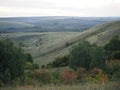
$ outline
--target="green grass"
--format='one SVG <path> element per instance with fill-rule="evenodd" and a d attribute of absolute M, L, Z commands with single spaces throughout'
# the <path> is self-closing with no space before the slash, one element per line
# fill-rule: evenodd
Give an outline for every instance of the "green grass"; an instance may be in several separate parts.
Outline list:
<path fill-rule="evenodd" d="M 53 85 L 49 85 L 39 86 L 38 85 L 34 86 L 22 86 L 10 87 L 0 88 L 0 90 L 120 90 L 120 87 L 118 83 L 107 83 L 105 84 L 82 84 L 68 85 L 55 85 L 57 86 Z"/>

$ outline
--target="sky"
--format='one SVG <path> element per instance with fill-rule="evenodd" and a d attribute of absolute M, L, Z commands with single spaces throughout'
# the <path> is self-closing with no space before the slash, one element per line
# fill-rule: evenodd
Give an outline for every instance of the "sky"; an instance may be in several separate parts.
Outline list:
<path fill-rule="evenodd" d="M 72 16 L 89 17 L 116 17 L 120 16 L 120 0 L 0 0 L 0 17 L 18 17 L 35 16 Z"/>

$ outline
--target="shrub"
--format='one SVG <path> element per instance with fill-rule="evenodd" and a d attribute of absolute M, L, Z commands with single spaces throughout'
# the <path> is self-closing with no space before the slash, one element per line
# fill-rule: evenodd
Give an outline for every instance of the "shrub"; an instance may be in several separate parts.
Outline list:
<path fill-rule="evenodd" d="M 62 80 L 64 84 L 72 84 L 77 78 L 77 76 L 75 72 L 66 70 L 62 72 L 61 75 L 61 80 Z"/>
<path fill-rule="evenodd" d="M 118 60 L 110 60 L 112 61 L 108 61 L 107 64 L 107 71 L 106 72 L 111 80 L 115 80 L 120 79 L 120 72 L 119 74 L 120 70 L 120 61 Z"/>
<path fill-rule="evenodd" d="M 85 76 L 86 72 L 85 68 L 83 68 L 79 67 L 79 69 L 78 67 L 76 71 L 77 77 L 77 79 L 78 81 L 83 83 L 84 81 L 85 83 Z"/>
<path fill-rule="evenodd" d="M 111 59 L 115 60 L 113 59 L 119 59 L 120 61 L 120 51 L 115 51 L 111 53 L 110 58 Z"/>
<path fill-rule="evenodd" d="M 60 71 L 56 70 L 52 72 L 53 78 L 53 84 L 59 84 L 61 82 L 60 75 Z"/>
<path fill-rule="evenodd" d="M 106 76 L 102 69 L 95 68 L 91 70 L 90 77 L 90 81 L 95 82 L 99 82 L 103 84 L 108 81 L 108 79 L 107 74 Z"/>
<path fill-rule="evenodd" d="M 86 41 L 83 41 L 81 42 L 77 45 L 72 47 L 71 51 L 70 52 L 70 61 L 69 66 L 74 69 L 76 69 L 78 67 L 86 68 L 88 70 L 90 67 L 91 58 L 90 51 L 91 47 L 90 43 Z"/>
<path fill-rule="evenodd" d="M 47 84 L 52 83 L 53 77 L 51 73 L 46 70 L 41 70 L 43 71 L 36 71 L 35 74 L 35 78 L 40 82 L 43 84 Z"/>
<path fill-rule="evenodd" d="M 68 66 L 69 63 L 68 59 L 69 61 L 69 55 L 63 55 L 65 56 L 57 57 L 56 57 L 54 61 L 50 63 L 49 62 L 46 66 L 44 65 L 43 64 L 41 68 L 50 68 L 54 67 L 52 68 L 59 67 Z"/>

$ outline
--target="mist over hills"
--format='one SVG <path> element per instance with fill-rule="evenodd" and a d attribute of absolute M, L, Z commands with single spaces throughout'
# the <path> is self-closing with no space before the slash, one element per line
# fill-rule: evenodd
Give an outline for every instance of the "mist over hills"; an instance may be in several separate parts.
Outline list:
<path fill-rule="evenodd" d="M 81 32 L 90 28 L 96 25 L 105 23 L 110 21 L 119 20 L 120 20 L 120 17 L 76 17 L 54 16 L 49 16 L 47 17 L 22 17 L 6 18 L 0 18 L 0 32 L 57 32 L 66 31 Z"/>

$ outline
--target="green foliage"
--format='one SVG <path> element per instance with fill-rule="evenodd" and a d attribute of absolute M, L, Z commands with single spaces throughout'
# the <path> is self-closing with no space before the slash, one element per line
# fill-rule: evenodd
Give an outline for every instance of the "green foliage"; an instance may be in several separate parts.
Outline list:
<path fill-rule="evenodd" d="M 22 47 L 18 46 L 11 41 L 12 40 L 7 39 L 3 39 L 1 40 L 0 41 L 0 80 L 6 84 L 9 84 L 10 81 L 15 79 L 16 78 L 20 76 L 24 73 L 25 66 L 27 65 L 27 68 L 29 67 L 30 69 L 31 65 L 29 64 L 28 63 L 29 62 L 32 64 L 33 61 L 31 55 L 29 54 L 25 54 L 21 48 Z M 27 62 L 27 64 L 25 63 Z"/>
<path fill-rule="evenodd" d="M 120 50 L 120 40 L 119 36 L 115 36 L 109 41 L 110 42 L 106 44 L 105 47 L 106 50 L 112 52 L 118 50 Z"/>
<path fill-rule="evenodd" d="M 119 36 L 114 36 L 104 47 L 107 52 L 108 56 L 108 59 L 115 59 L 116 57 L 117 56 L 114 57 L 115 53 L 116 55 L 120 50 L 120 40 Z M 117 58 L 119 57 L 118 55 Z M 116 53 L 116 51 L 117 51 L 117 52 Z M 114 54 L 114 55 L 113 55 L 113 54 Z"/>
<path fill-rule="evenodd" d="M 54 60 L 52 64 L 53 66 L 54 67 L 58 67 L 67 66 L 69 61 L 68 62 L 69 56 L 67 55 L 64 56 L 55 58 L 55 62 Z"/>
<path fill-rule="evenodd" d="M 56 57 L 54 61 L 50 63 L 49 62 L 46 66 L 44 65 L 43 64 L 41 68 L 52 68 L 59 67 L 68 66 L 69 62 L 69 55 L 63 55 L 65 56 L 57 57 Z"/>
<path fill-rule="evenodd" d="M 110 57 L 113 61 L 113 59 L 117 59 L 120 60 L 120 51 L 115 51 L 111 53 Z"/>
<path fill-rule="evenodd" d="M 100 68 L 104 70 L 106 65 L 105 64 L 106 58 L 105 51 L 103 47 L 96 47 L 92 48 L 92 53 L 91 51 L 92 59 L 90 65 L 91 68 Z"/>
<path fill-rule="evenodd" d="M 106 57 L 104 48 L 99 46 L 93 45 L 92 46 L 89 42 L 85 41 L 83 41 L 78 44 L 79 45 L 74 46 L 70 52 L 70 67 L 76 69 L 74 68 L 80 67 L 85 68 L 87 70 L 91 68 L 100 68 L 104 70 L 105 70 L 105 66 L 107 65 L 105 65 L 107 57 Z"/>
<path fill-rule="evenodd" d="M 12 79 L 13 79 L 21 75 L 24 71 L 24 66 L 26 59 L 25 55 L 20 47 L 14 45 L 14 43 L 8 39 L 3 39 L 5 40 L 0 40 L 0 76 L 3 75 L 3 77 L 5 73 L 7 70 L 7 74 L 9 73 L 11 77 L 9 78 Z M 4 81 L 8 76 L 4 77 L 3 79 L 1 76 L 0 79 Z"/>
<path fill-rule="evenodd" d="M 3 80 L 4 84 L 9 84 L 11 79 L 11 75 L 9 69 L 6 69 L 4 73 L 2 78 L 5 78 Z"/>
<path fill-rule="evenodd" d="M 83 67 L 87 69 L 91 68 L 90 67 L 91 58 L 90 54 L 90 50 L 91 44 L 90 46 L 89 42 L 85 41 L 83 41 L 78 44 L 79 45 L 74 46 L 70 52 L 70 67 L 76 69 L 78 67 Z"/>
<path fill-rule="evenodd" d="M 61 82 L 61 80 L 60 75 L 61 75 L 60 71 L 56 70 L 52 72 L 53 80 L 52 82 L 55 84 L 57 84 Z"/>
<path fill-rule="evenodd" d="M 117 80 L 118 79 L 119 81 L 120 77 L 120 61 L 118 60 L 110 60 L 112 61 L 108 61 L 107 64 L 107 72 L 106 72 L 111 80 Z"/>
<path fill-rule="evenodd" d="M 27 61 L 33 63 L 33 59 L 31 55 L 32 54 L 26 53 Z"/>

